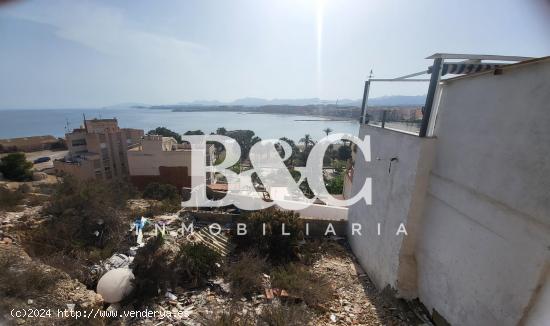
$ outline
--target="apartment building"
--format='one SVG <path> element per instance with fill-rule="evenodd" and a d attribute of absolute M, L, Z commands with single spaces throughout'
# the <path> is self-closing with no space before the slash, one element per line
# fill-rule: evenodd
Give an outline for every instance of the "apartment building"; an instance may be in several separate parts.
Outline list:
<path fill-rule="evenodd" d="M 68 154 L 64 159 L 54 161 L 54 168 L 57 174 L 70 174 L 82 180 L 96 178 L 108 180 L 125 177 L 128 175 L 128 162 L 127 151 L 128 147 L 139 142 L 144 135 L 144 131 L 139 129 L 119 128 L 117 119 L 93 119 L 91 120 L 84 120 L 84 124 L 79 128 L 75 129 L 71 132 L 66 134 L 66 140 L 68 148 Z"/>
<path fill-rule="evenodd" d="M 191 157 L 193 151 L 189 145 L 183 144 L 178 144 L 174 138 L 157 135 L 147 135 L 142 138 L 139 143 L 127 151 L 130 180 L 135 186 L 142 189 L 149 183 L 154 182 L 171 184 L 179 188 L 191 186 Z M 209 165 L 214 156 L 214 146 L 208 145 L 206 152 L 206 161 Z"/>

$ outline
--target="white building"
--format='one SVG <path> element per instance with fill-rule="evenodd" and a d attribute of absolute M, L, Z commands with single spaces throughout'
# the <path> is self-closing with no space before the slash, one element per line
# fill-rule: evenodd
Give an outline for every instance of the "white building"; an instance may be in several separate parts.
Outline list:
<path fill-rule="evenodd" d="M 143 188 L 149 183 L 154 182 L 171 184 L 179 188 L 191 186 L 191 157 L 192 151 L 190 147 L 182 144 L 178 144 L 174 138 L 155 135 L 145 135 L 139 145 L 133 147 L 128 150 L 128 160 L 130 179 L 138 188 Z M 213 157 L 214 146 L 208 146 L 206 153 L 206 162 L 210 162 Z"/>
<path fill-rule="evenodd" d="M 434 106 L 425 137 L 363 124 L 360 128 L 360 138 L 370 134 L 372 162 L 356 159 L 353 180 L 353 190 L 357 191 L 366 177 L 372 178 L 373 189 L 372 204 L 368 206 L 361 202 L 349 209 L 349 241 L 359 261 L 380 290 L 388 286 L 397 291 L 398 296 L 410 299 L 418 298 L 434 316 L 441 316 L 451 325 L 550 325 L 550 131 L 550 56 L 498 67 L 441 81 L 434 96 Z M 362 223 L 362 236 L 351 235 L 351 223 Z M 405 224 L 408 235 L 395 235 L 400 223 Z M 377 234 L 378 222 L 382 233 Z"/>

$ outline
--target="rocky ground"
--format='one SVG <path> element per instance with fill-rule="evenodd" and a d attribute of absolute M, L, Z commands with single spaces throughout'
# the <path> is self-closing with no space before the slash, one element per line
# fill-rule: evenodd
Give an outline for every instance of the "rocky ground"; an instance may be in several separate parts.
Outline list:
<path fill-rule="evenodd" d="M 313 317 L 307 324 L 314 325 L 430 325 L 423 321 L 424 317 L 422 311 L 414 312 L 413 308 L 403 301 L 394 299 L 389 295 L 383 295 L 374 286 L 366 274 L 357 264 L 355 259 L 344 243 L 333 241 L 322 247 L 327 250 L 321 254 L 321 258 L 310 267 L 313 272 L 324 275 L 329 282 L 326 286 L 331 286 L 336 290 L 334 298 L 322 310 L 306 308 Z M 242 298 L 236 302 L 232 301 L 229 291 L 229 285 L 222 278 L 213 280 L 206 289 L 198 291 L 186 291 L 180 288 L 174 290 L 164 297 L 157 299 L 151 305 L 149 309 L 175 312 L 182 311 L 183 315 L 170 318 L 163 318 L 128 321 L 132 325 L 201 325 L 214 315 L 225 312 L 232 311 L 245 318 L 251 314 L 261 315 L 262 310 L 267 309 L 271 306 L 281 304 L 281 298 L 268 299 L 265 294 L 256 295 L 249 299 Z"/>
<path fill-rule="evenodd" d="M 0 260 L 2 271 L 0 279 L 0 293 L 12 293 L 0 299 L 0 324 L 56 325 L 73 324 L 124 325 L 225 325 L 212 320 L 220 314 L 229 313 L 237 316 L 236 320 L 252 319 L 291 300 L 283 290 L 270 289 L 268 275 L 264 275 L 266 291 L 247 298 L 234 299 L 228 280 L 221 277 L 209 280 L 206 287 L 194 290 L 174 288 L 139 306 L 132 302 L 121 304 L 105 304 L 99 295 L 65 273 L 30 258 L 22 248 L 22 230 L 39 227 L 43 218 L 40 214 L 40 206 L 23 205 L 14 212 L 0 212 Z M 301 309 L 296 313 L 310 316 L 307 325 L 430 325 L 423 311 L 418 307 L 392 297 L 391 293 L 380 293 L 360 267 L 344 239 L 326 239 L 316 244 L 314 263 L 308 265 L 309 271 L 323 276 L 327 283 L 318 285 L 332 287 L 334 294 L 327 303 L 313 309 L 300 303 L 300 298 L 291 305 Z M 68 310 L 67 304 L 75 304 L 75 309 L 89 310 L 96 309 L 117 313 L 117 318 L 104 318 L 81 320 L 60 317 L 55 315 L 47 318 L 14 318 L 8 313 L 12 309 L 31 309 L 40 308 Z M 145 309 L 158 312 L 170 312 L 172 316 L 142 318 L 120 317 L 124 312 L 141 311 Z M 168 234 L 180 224 L 176 214 L 154 217 L 168 225 Z M 135 209 L 148 206 L 146 201 L 133 201 L 130 206 Z M 175 242 L 190 241 L 185 238 L 178 238 Z M 285 318 L 278 325 L 287 325 Z M 146 240 L 152 236 L 151 232 L 146 234 Z"/>

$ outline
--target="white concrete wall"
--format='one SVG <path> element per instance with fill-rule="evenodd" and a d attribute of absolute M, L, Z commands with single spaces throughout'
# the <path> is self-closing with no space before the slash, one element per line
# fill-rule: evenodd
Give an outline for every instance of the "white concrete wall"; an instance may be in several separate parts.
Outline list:
<path fill-rule="evenodd" d="M 422 200 L 425 196 L 429 168 L 432 158 L 431 154 L 434 140 L 365 125 L 360 128 L 359 137 L 363 139 L 366 134 L 370 135 L 372 162 L 365 162 L 361 155 L 356 155 L 353 183 L 353 193 L 357 193 L 366 177 L 372 178 L 372 205 L 367 206 L 363 200 L 349 208 L 348 219 L 348 238 L 351 246 L 361 265 L 380 289 L 389 285 L 399 291 L 401 296 L 411 297 L 411 285 L 414 293 L 414 284 L 404 278 L 398 285 L 398 275 L 405 274 L 414 277 L 414 261 L 411 257 L 414 246 L 409 243 L 413 240 L 415 225 L 421 217 Z M 351 235 L 351 223 L 360 223 L 362 227 L 361 235 Z M 396 235 L 400 223 L 404 223 L 409 236 Z M 392 162 L 390 172 L 390 160 L 396 156 L 397 161 Z M 380 235 L 378 235 L 378 223 L 380 223 Z M 403 270 L 410 270 L 404 274 Z"/>
<path fill-rule="evenodd" d="M 340 207 L 324 205 L 316 204 L 311 204 L 311 205 L 303 209 L 296 211 L 301 215 L 299 216 L 308 217 L 324 220 L 343 221 L 347 220 L 348 211 L 348 207 Z"/>
<path fill-rule="evenodd" d="M 437 141 L 422 229 L 416 251 L 419 297 L 429 310 L 435 309 L 453 325 L 514 325 L 526 319 L 532 307 L 536 305 L 544 281 L 549 270 L 550 224 L 550 61 L 542 62 L 505 69 L 502 75 L 487 74 L 455 80 L 444 86 L 435 132 Z"/>
<path fill-rule="evenodd" d="M 398 295 L 407 298 L 418 297 L 431 313 L 436 311 L 453 325 L 550 325 L 549 301 L 550 251 L 550 59 L 530 63 L 505 67 L 500 75 L 488 73 L 448 81 L 443 87 L 440 106 L 435 126 L 435 139 L 421 138 L 368 126 L 361 127 L 360 136 L 371 135 L 372 163 L 356 160 L 353 188 L 357 188 L 365 177 L 371 177 L 373 186 L 373 206 L 355 205 L 349 209 L 348 223 L 361 222 L 368 230 L 362 237 L 348 235 L 353 250 L 362 265 L 379 289 L 390 286 L 397 290 Z M 395 237 L 397 223 L 406 222 L 408 236 Z M 398 162 L 388 171 L 390 157 L 398 157 Z M 376 225 L 382 222 L 382 234 L 377 236 Z"/>

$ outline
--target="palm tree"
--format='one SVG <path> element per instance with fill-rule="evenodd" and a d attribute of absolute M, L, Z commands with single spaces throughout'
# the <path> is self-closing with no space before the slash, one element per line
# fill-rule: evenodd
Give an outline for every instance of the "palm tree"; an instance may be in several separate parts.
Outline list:
<path fill-rule="evenodd" d="M 299 142 L 304 144 L 304 149 L 302 153 L 301 154 L 301 158 L 304 163 L 307 162 L 307 159 L 311 150 L 311 149 L 315 143 L 309 134 L 306 134 L 304 137 L 299 140 Z"/>
<path fill-rule="evenodd" d="M 298 150 L 293 140 L 290 139 L 286 137 L 283 137 L 279 139 L 283 141 L 284 141 L 290 145 L 292 151 L 288 160 L 287 161 L 287 165 L 292 166 L 294 166 L 295 154 L 296 152 L 297 154 Z M 281 154 L 282 156 L 281 148 L 279 145 L 278 150 Z"/>
<path fill-rule="evenodd" d="M 322 130 L 326 133 L 327 137 L 333 130 L 330 128 L 328 127 Z M 332 151 L 332 144 L 328 146 L 328 152 L 330 158 Z"/>
<path fill-rule="evenodd" d="M 306 151 L 309 147 L 309 145 L 313 145 L 315 144 L 310 135 L 308 134 L 307 133 L 304 137 L 299 140 L 300 143 L 304 143 L 304 144 Z"/>

